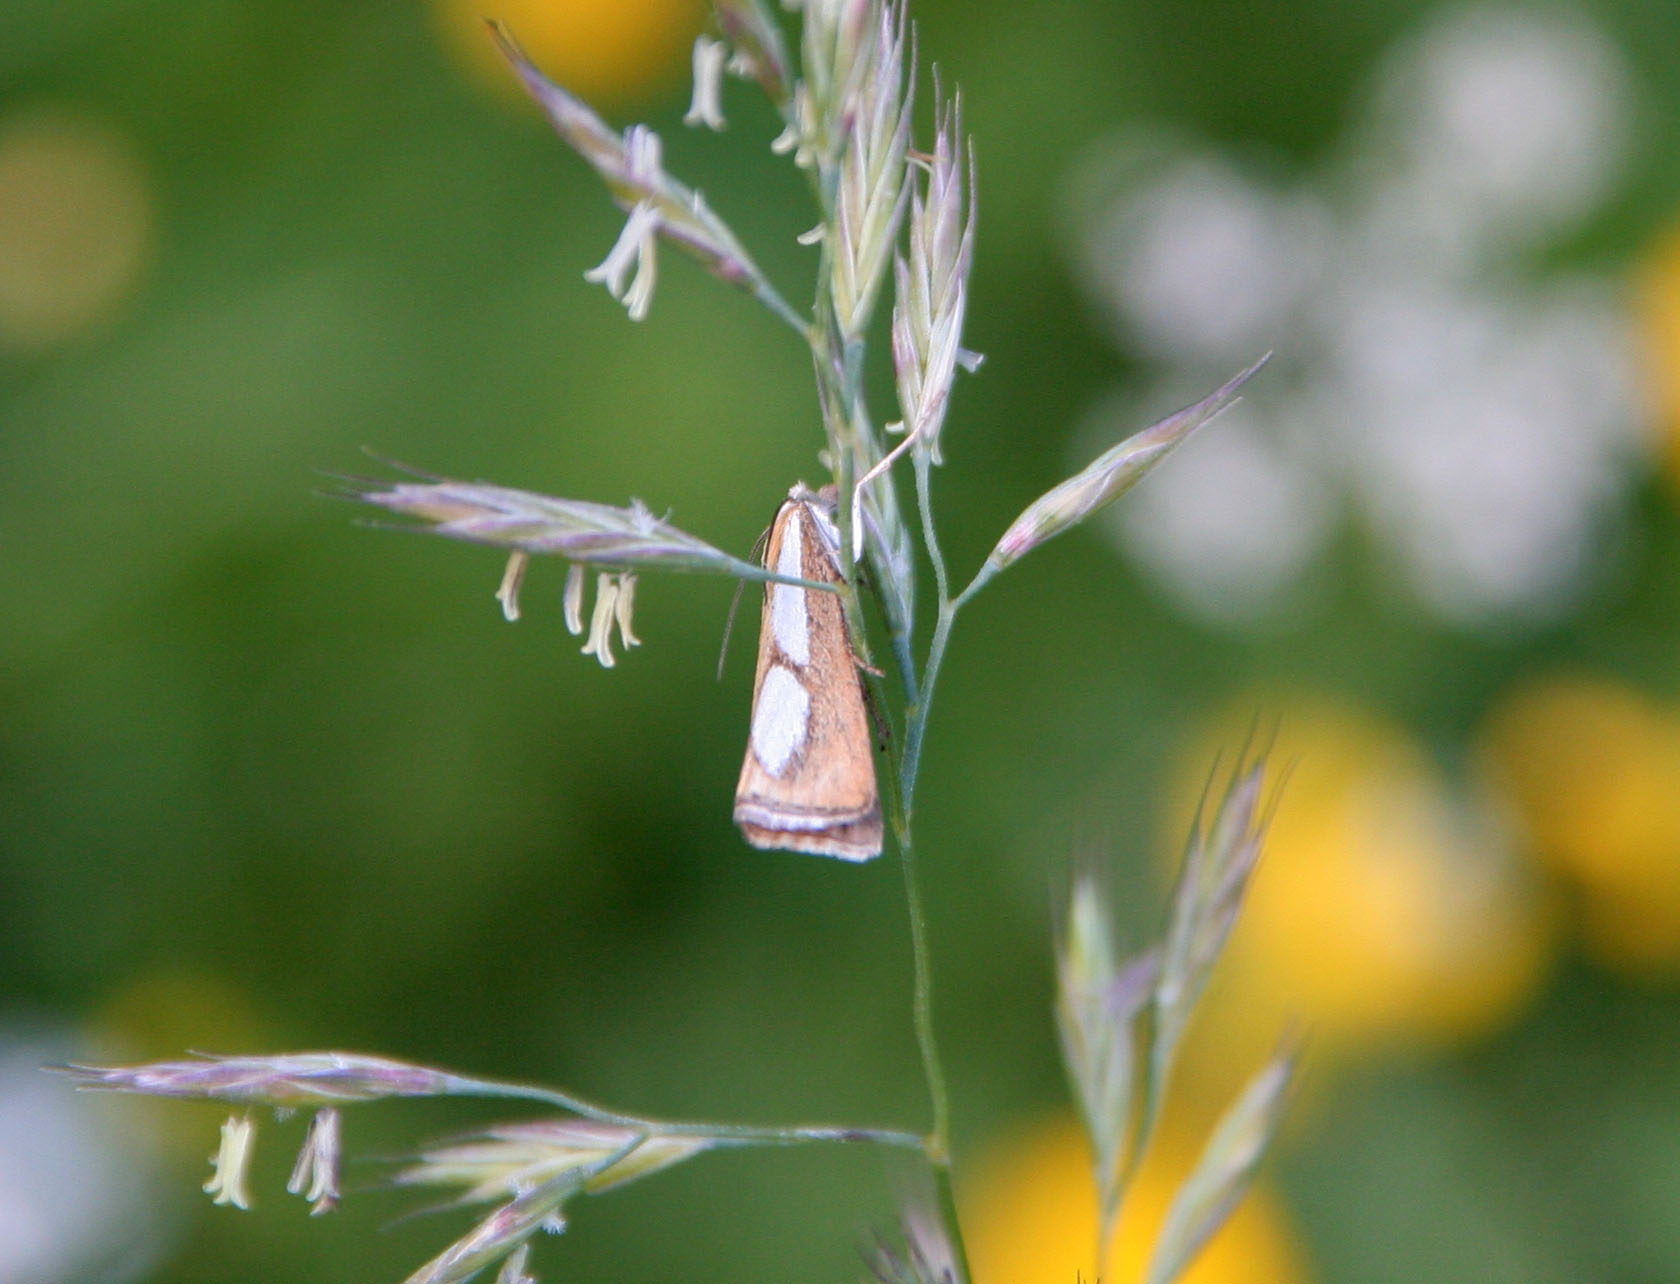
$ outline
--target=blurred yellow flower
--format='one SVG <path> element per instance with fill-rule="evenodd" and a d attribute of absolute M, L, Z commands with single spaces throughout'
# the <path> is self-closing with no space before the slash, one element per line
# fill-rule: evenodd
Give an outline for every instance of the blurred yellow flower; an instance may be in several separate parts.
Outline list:
<path fill-rule="evenodd" d="M 265 1046 L 274 1038 L 253 1008 L 249 995 L 228 979 L 206 973 L 155 970 L 139 972 L 112 991 L 86 1021 L 83 1033 L 88 1060 L 116 1063 L 178 1058 L 190 1050 Z M 136 1099 L 121 1115 L 158 1150 L 169 1152 L 174 1160 L 196 1165 L 202 1161 L 204 1131 L 212 1118 L 225 1112 L 225 1104 Z"/>
<path fill-rule="evenodd" d="M 133 293 L 151 256 L 155 219 L 149 182 L 132 142 L 113 127 L 74 110 L 44 106 L 15 114 L 0 123 L 0 349 L 32 355 L 73 340 L 105 323 Z"/>
<path fill-rule="evenodd" d="M 1265 1058 L 1285 1024 L 1298 1020 L 1307 1030 L 1309 1055 L 1320 1060 L 1353 1057 L 1391 1045 L 1439 1044 L 1477 1036 L 1509 1018 L 1536 990 L 1552 952 L 1551 916 L 1523 867 L 1509 858 L 1493 822 L 1458 803 L 1439 772 L 1405 731 L 1358 707 L 1310 699 L 1258 705 L 1282 710 L 1271 759 L 1286 775 L 1257 873 L 1204 1015 L 1186 1050 L 1187 1074 L 1222 1095 Z M 1228 724 L 1186 759 L 1184 780 L 1199 790 L 1216 746 L 1240 741 Z M 1183 835 L 1187 806 L 1173 832 Z"/>
<path fill-rule="evenodd" d="M 1553 678 L 1516 691 L 1488 718 L 1483 747 L 1494 780 L 1506 790 L 1533 851 L 1581 891 L 1585 945 L 1604 962 L 1641 971 L 1680 965 L 1680 714 L 1610 678 L 1583 675 Z"/>
<path fill-rule="evenodd" d="M 1649 251 L 1638 280 L 1638 313 L 1650 389 L 1659 419 L 1671 480 L 1680 486 L 1680 224 L 1666 232 Z"/>
<path fill-rule="evenodd" d="M 523 92 L 496 52 L 485 31 L 484 18 L 490 15 L 506 23 L 534 62 L 547 76 L 596 106 L 634 101 L 674 83 L 678 74 L 689 66 L 689 52 L 704 17 L 701 0 L 500 0 L 488 8 L 481 0 L 433 0 L 433 8 L 448 50 L 473 71 L 476 77 L 523 100 Z"/>
<path fill-rule="evenodd" d="M 1096 1197 L 1088 1145 L 1071 1119 L 1057 1118 L 1004 1140 L 978 1160 L 974 1179 L 960 1189 L 961 1211 L 975 1284 L 1075 1284 L 1076 1279 L 1104 1284 L 1129 1284 L 1142 1278 L 1153 1244 L 1175 1190 L 1187 1174 L 1199 1149 L 1199 1139 L 1181 1139 L 1170 1131 L 1160 1137 L 1130 1192 L 1115 1239 L 1099 1271 L 1092 1267 L 1097 1222 Z M 1181 1279 L 1187 1284 L 1295 1284 L 1308 1278 L 1282 1208 L 1262 1183 L 1254 1188 Z"/>

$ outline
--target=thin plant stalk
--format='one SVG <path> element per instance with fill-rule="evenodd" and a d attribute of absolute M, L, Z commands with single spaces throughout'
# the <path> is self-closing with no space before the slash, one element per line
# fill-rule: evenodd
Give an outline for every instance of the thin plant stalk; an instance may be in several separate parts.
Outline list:
<path fill-rule="evenodd" d="M 950 1203 L 950 1115 L 948 1087 L 933 1020 L 933 981 L 927 916 L 921 890 L 911 826 L 920 745 L 925 732 L 928 686 L 918 681 L 909 636 L 896 628 L 891 641 L 907 697 L 905 746 L 896 768 L 897 788 L 890 792 L 893 824 L 902 862 L 914 968 L 913 1022 L 932 1113 L 932 1129 L 922 1143 L 923 1153 L 937 1174 L 945 1202 Z M 835 251 L 825 236 L 819 265 L 815 323 L 807 331 L 820 390 L 837 492 L 843 497 L 852 495 L 860 426 L 868 422 L 863 385 L 864 345 L 860 338 L 848 338 L 837 321 L 834 288 Z M 845 584 L 841 591 L 855 650 L 866 665 L 868 658 L 857 598 L 852 504 L 843 501 L 836 507 Z M 931 542 L 943 626 L 936 635 L 940 653 L 949 627 L 945 567 Z M 831 184 L 814 183 L 825 227 L 835 227 L 837 193 Z M 931 524 L 923 495 L 924 530 Z M 924 678 L 938 672 L 936 658 Z M 961 1252 L 961 1232 L 956 1228 L 957 1246 Z"/>
<path fill-rule="evenodd" d="M 903 866 L 914 968 L 913 1019 L 934 1122 L 926 1144 L 927 1159 L 938 1170 L 942 1183 L 949 1183 L 950 1155 L 949 1096 L 932 1017 L 933 983 L 926 914 L 921 895 L 910 822 L 932 678 L 936 676 L 950 624 L 943 559 L 934 560 L 940 599 L 940 615 L 929 665 L 918 682 L 908 638 L 894 637 L 894 653 L 904 676 L 907 695 L 905 746 L 897 766 L 898 788 L 892 795 L 895 809 L 894 826 Z M 822 325 L 813 329 L 813 347 L 820 378 L 829 378 L 829 391 L 840 398 L 839 412 L 850 423 L 862 408 L 857 345 L 845 345 L 834 326 Z M 834 452 L 836 485 L 841 496 L 851 493 L 851 451 L 838 447 Z M 837 509 L 842 558 L 850 564 L 853 549 L 850 506 L 842 502 Z M 849 625 L 856 625 L 858 608 L 854 566 L 847 565 L 848 578 L 841 590 Z M 864 647 L 861 630 L 854 629 L 855 647 Z M 861 660 L 868 662 L 867 650 L 857 650 Z"/>
<path fill-rule="evenodd" d="M 934 985 L 928 918 L 922 893 L 911 819 L 930 699 L 954 619 L 945 564 L 933 533 L 925 463 L 918 459 L 917 480 L 925 543 L 934 572 L 938 596 L 938 615 L 926 666 L 918 678 L 910 637 L 895 627 L 891 642 L 906 698 L 904 749 L 895 755 L 889 747 L 889 769 L 898 786 L 888 793 L 903 875 L 913 963 L 912 1019 L 932 1118 L 931 1131 L 917 1143 L 935 1176 L 941 1206 L 965 1279 L 969 1276 L 966 1247 L 956 1209 L 951 1160 L 950 1096 L 934 1020 Z M 833 321 L 827 270 L 819 273 L 818 322 L 808 330 L 825 409 L 829 430 L 836 488 L 841 497 L 852 494 L 854 454 L 845 442 L 866 412 L 862 384 L 863 344 L 846 341 Z M 841 502 L 836 508 L 845 578 L 840 592 L 859 659 L 869 663 L 856 593 L 852 504 Z"/>
<path fill-rule="evenodd" d="M 684 1121 L 668 1121 L 611 1110 L 577 1096 L 550 1087 L 452 1074 L 446 1077 L 446 1095 L 524 1100 L 559 1107 L 594 1122 L 638 1129 L 663 1135 L 706 1137 L 747 1145 L 792 1145 L 812 1143 L 859 1142 L 925 1151 L 924 1139 L 910 1132 L 843 1125 L 805 1125 L 784 1127 Z"/>
<path fill-rule="evenodd" d="M 938 604 L 935 625 L 921 681 L 907 680 L 905 745 L 898 766 L 898 786 L 892 795 L 896 807 L 895 828 L 903 871 L 912 947 L 914 979 L 913 1020 L 933 1117 L 933 1127 L 926 1146 L 927 1159 L 936 1173 L 941 1204 L 964 1277 L 969 1278 L 966 1245 L 957 1213 L 952 1180 L 949 1092 L 933 1017 L 933 978 L 928 923 L 921 890 L 912 826 L 915 793 L 932 697 L 957 610 L 949 595 L 948 575 L 934 525 L 930 496 L 930 470 L 928 457 L 919 451 L 915 457 L 916 492 L 926 550 L 934 572 Z"/>

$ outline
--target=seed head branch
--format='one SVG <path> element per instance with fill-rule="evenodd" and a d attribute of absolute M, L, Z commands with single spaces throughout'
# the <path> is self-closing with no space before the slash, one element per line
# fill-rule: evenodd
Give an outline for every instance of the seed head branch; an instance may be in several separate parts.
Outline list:
<path fill-rule="evenodd" d="M 722 219 L 706 203 L 700 193 L 679 182 L 664 169 L 659 137 L 644 126 L 634 125 L 622 135 L 609 128 L 586 104 L 542 75 L 503 24 L 491 20 L 488 25 L 498 48 L 560 135 L 602 178 L 615 202 L 630 215 L 624 233 L 608 258 L 590 276 L 607 284 L 615 297 L 623 299 L 635 320 L 645 314 L 652 287 L 655 238 L 666 240 L 693 258 L 720 279 L 747 290 L 804 335 L 809 324 L 783 300 Z M 637 266 L 636 284 L 623 285 L 632 259 Z"/>
<path fill-rule="evenodd" d="M 73 1064 L 61 1068 L 80 1088 L 179 1098 L 213 1099 L 236 1104 L 262 1104 L 279 1107 L 339 1105 L 395 1097 L 436 1096 L 452 1093 L 453 1076 L 420 1065 L 384 1058 L 338 1052 L 317 1052 L 267 1056 L 199 1057 L 194 1060 L 116 1067 Z"/>
<path fill-rule="evenodd" d="M 882 5 L 872 32 L 853 63 L 844 96 L 845 142 L 838 173 L 833 217 L 827 233 L 833 245 L 831 298 L 842 337 L 848 342 L 857 342 L 867 327 L 898 236 L 908 192 L 906 169 L 914 72 L 907 85 L 902 6 Z"/>
<path fill-rule="evenodd" d="M 1052 538 L 1071 529 L 1125 493 L 1201 425 L 1236 401 L 1239 390 L 1271 358 L 1269 353 L 1207 397 L 1127 439 L 1110 449 L 1080 472 L 1058 484 L 1027 507 L 1009 527 L 959 601 L 966 601 L 996 574 Z"/>
<path fill-rule="evenodd" d="M 892 329 L 893 362 L 902 419 L 887 431 L 904 433 L 902 442 L 858 476 L 854 496 L 854 508 L 902 454 L 913 448 L 931 464 L 942 463 L 939 438 L 957 368 L 976 370 L 982 358 L 961 346 L 975 234 L 974 167 L 972 149 L 968 148 L 965 191 L 960 103 L 954 99 L 940 104 L 934 152 L 924 160 L 924 185 L 911 199 L 908 254 L 895 260 L 895 300 Z M 930 541 L 929 554 L 937 560 L 937 549 Z"/>
<path fill-rule="evenodd" d="M 463 482 L 446 479 L 392 483 L 349 478 L 344 495 L 415 520 L 419 529 L 454 539 L 497 546 L 534 555 L 546 554 L 616 572 L 664 571 L 728 575 L 756 581 L 787 580 L 781 575 L 733 556 L 659 518 L 639 500 L 626 508 L 557 497 L 480 482 Z"/>

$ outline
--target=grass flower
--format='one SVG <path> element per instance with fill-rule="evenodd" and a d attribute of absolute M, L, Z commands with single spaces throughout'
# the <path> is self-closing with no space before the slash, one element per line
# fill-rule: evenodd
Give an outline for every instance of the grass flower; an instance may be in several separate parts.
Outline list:
<path fill-rule="evenodd" d="M 516 548 L 510 555 L 504 571 L 504 575 L 495 595 L 496 599 L 501 605 L 504 617 L 509 622 L 516 622 L 520 617 L 518 597 L 530 560 L 530 554 Z"/>
<path fill-rule="evenodd" d="M 1265 1065 L 1217 1122 L 1200 1154 L 1172 1197 L 1150 1257 L 1143 1284 L 1169 1284 L 1182 1278 L 1203 1248 L 1215 1237 L 1246 1194 L 1279 1123 L 1295 1067 L 1292 1051 Z"/>
<path fill-rule="evenodd" d="M 311 1205 L 311 1215 L 316 1216 L 333 1210 L 337 1205 L 340 1195 L 338 1180 L 342 1147 L 341 1115 L 337 1108 L 327 1107 L 316 1112 L 309 1125 L 304 1142 L 287 1184 L 287 1192 L 304 1197 Z"/>
<path fill-rule="evenodd" d="M 554 1120 L 501 1126 L 462 1141 L 427 1150 L 394 1177 L 397 1185 L 463 1187 L 463 1203 L 505 1201 L 470 1232 L 408 1278 L 407 1284 L 456 1284 L 501 1261 L 503 1272 L 524 1273 L 524 1258 L 507 1265 L 537 1232 L 557 1233 L 565 1230 L 565 1205 L 575 1196 L 607 1190 L 682 1162 L 718 1143 L 712 1138 L 659 1136 L 637 1129 L 578 1120 Z"/>
<path fill-rule="evenodd" d="M 655 207 L 650 201 L 642 200 L 633 206 L 617 241 L 601 263 L 583 274 L 586 281 L 603 284 L 614 299 L 624 303 L 630 320 L 644 320 L 650 306 L 657 275 L 657 235 L 660 224 Z M 638 137 L 657 143 L 656 135 L 644 134 Z M 634 275 L 627 286 L 625 280 L 634 266 Z"/>
<path fill-rule="evenodd" d="M 417 521 L 414 527 L 450 538 L 512 549 L 495 597 L 509 622 L 520 619 L 519 597 L 532 555 L 553 554 L 570 561 L 563 599 L 565 625 L 573 635 L 583 634 L 584 566 L 598 567 L 596 601 L 583 654 L 595 656 L 605 668 L 615 666 L 610 635 L 615 628 L 624 648 L 639 646 L 632 619 L 637 570 L 658 570 L 721 574 L 760 581 L 784 578 L 757 565 L 740 560 L 657 518 L 639 500 L 624 508 L 558 498 L 481 483 L 436 479 L 411 482 L 347 481 L 345 495 Z"/>
<path fill-rule="evenodd" d="M 1105 1240 L 1119 1211 L 1126 1169 L 1131 1162 L 1138 1094 L 1140 1033 L 1137 1023 L 1148 1006 L 1160 974 L 1160 952 L 1151 949 L 1127 961 L 1120 958 L 1102 889 L 1091 875 L 1076 879 L 1058 958 L 1057 1019 L 1064 1061 L 1081 1117 L 1092 1146 L 1097 1192 Z"/>
<path fill-rule="evenodd" d="M 529 1243 L 519 1245 L 503 1262 L 496 1277 L 496 1284 L 537 1284 L 536 1277 L 527 1271 L 530 1249 Z"/>
<path fill-rule="evenodd" d="M 898 257 L 895 267 L 897 285 L 893 324 L 893 356 L 902 421 L 896 426 L 937 464 L 942 463 L 939 440 L 957 367 L 976 370 L 981 358 L 961 345 L 975 241 L 974 157 L 962 134 L 960 106 L 954 101 L 942 107 L 933 152 L 925 161 L 925 181 L 912 202 L 908 255 Z"/>
<path fill-rule="evenodd" d="M 450 1143 L 426 1149 L 392 1178 L 396 1185 L 460 1187 L 463 1202 L 487 1202 L 510 1198 L 564 1176 L 580 1176 L 579 1190 L 597 1193 L 671 1167 L 719 1143 L 707 1137 L 651 1135 L 628 1127 L 575 1119 L 554 1119 L 500 1125 Z"/>
<path fill-rule="evenodd" d="M 748 290 L 801 332 L 806 325 L 773 288 L 722 219 L 711 210 L 699 193 L 672 177 L 664 168 L 658 136 L 640 124 L 621 135 L 610 129 L 586 104 L 544 76 L 528 59 L 508 28 L 492 21 L 489 28 L 501 52 L 563 140 L 598 173 L 615 201 L 630 217 L 615 249 L 597 270 L 610 282 L 621 286 L 628 257 L 638 264 L 638 275 L 630 290 L 621 294 L 633 316 L 645 313 L 653 276 L 652 235 L 671 242 L 720 279 Z"/>
<path fill-rule="evenodd" d="M 195 1060 L 112 1067 L 72 1064 L 61 1069 L 82 1088 L 167 1097 L 208 1099 L 244 1104 L 264 1104 L 277 1107 L 326 1106 L 396 1097 L 438 1096 L 450 1091 L 450 1075 L 411 1063 L 357 1054 L 326 1052 L 234 1057 L 201 1057 Z"/>
<path fill-rule="evenodd" d="M 247 1187 L 249 1167 L 255 1135 L 255 1125 L 249 1116 L 232 1115 L 221 1126 L 219 1149 L 210 1161 L 213 1166 L 213 1175 L 203 1186 L 204 1192 L 211 1195 L 216 1206 L 232 1206 L 242 1210 L 249 1210 L 251 1202 Z"/>
<path fill-rule="evenodd" d="M 582 563 L 572 563 L 568 568 L 567 578 L 563 599 L 564 619 L 567 631 L 576 636 L 583 634 L 582 607 L 585 590 L 585 571 Z"/>
<path fill-rule="evenodd" d="M 883 10 L 888 6 L 868 0 L 804 0 L 801 33 L 801 73 L 786 110 L 787 127 L 771 148 L 779 154 L 791 154 L 798 167 L 817 170 L 825 184 L 830 183 L 846 146 L 853 124 L 861 114 L 857 109 L 859 96 L 869 92 L 868 77 L 875 27 L 875 10 Z"/>
<path fill-rule="evenodd" d="M 582 650 L 583 654 L 595 656 L 604 668 L 612 668 L 616 662 L 611 647 L 612 633 L 616 627 L 623 647 L 637 647 L 641 643 L 632 630 L 632 612 L 635 577 L 627 574 L 612 575 L 603 573 L 597 577 L 597 595 L 587 640 Z"/>
<path fill-rule="evenodd" d="M 557 555 L 569 561 L 616 569 L 647 569 L 732 575 L 753 579 L 775 578 L 761 569 L 712 546 L 658 518 L 639 500 L 624 508 L 555 497 L 478 482 L 459 482 L 446 479 L 390 483 L 349 479 L 345 495 L 414 520 L 423 528 L 448 538 L 505 547 L 533 555 Z"/>
<path fill-rule="evenodd" d="M 1320 1069 L 1412 1047 L 1437 1047 L 1477 1039 L 1509 1022 L 1535 994 L 1554 954 L 1554 921 L 1531 873 L 1510 851 L 1496 817 L 1477 797 L 1457 794 L 1405 729 L 1353 703 L 1299 694 L 1265 697 L 1261 706 L 1280 710 L 1271 756 L 1290 765 L 1289 781 L 1269 821 L 1265 858 L 1255 873 L 1222 970 L 1181 1055 L 1186 1089 L 1205 1098 L 1231 1091 L 1235 1064 L 1264 1056 L 1282 1024 L 1294 1020 L 1311 1032 L 1307 1055 Z M 1240 716 L 1218 717 L 1184 756 L 1167 832 L 1178 831 L 1203 783 L 1210 745 L 1227 742 Z"/>
<path fill-rule="evenodd" d="M 968 180 L 965 192 L 960 109 L 954 101 L 941 107 L 933 153 L 925 160 L 925 187 L 911 198 L 908 256 L 895 257 L 895 301 L 892 326 L 892 348 L 901 419 L 886 430 L 904 434 L 904 440 L 863 472 L 856 485 L 858 495 L 912 447 L 929 463 L 942 464 L 939 437 L 958 365 L 973 373 L 982 359 L 961 346 L 975 231 L 972 150 L 968 154 Z M 861 518 L 854 515 L 855 535 L 861 548 Z"/>
<path fill-rule="evenodd" d="M 462 1284 L 492 1267 L 504 1267 L 507 1261 L 535 1235 L 563 1231 L 565 1224 L 560 1208 L 577 1190 L 578 1180 L 569 1173 L 522 1193 L 486 1216 L 472 1230 L 407 1277 L 403 1284 Z"/>
<path fill-rule="evenodd" d="M 1074 879 L 1058 961 L 1058 1020 L 1065 1062 L 1092 1149 L 1098 1206 L 1096 1256 L 1104 1258 L 1136 1171 L 1155 1138 L 1180 1042 L 1226 944 L 1258 859 L 1264 834 L 1265 762 L 1242 763 L 1193 824 L 1162 939 L 1129 959 L 1120 959 L 1109 907 L 1092 873 Z M 1170 1209 L 1147 1275 L 1150 1284 L 1171 1284 L 1230 1213 L 1252 1179 L 1256 1164 L 1278 1121 L 1295 1058 L 1288 1051 L 1269 1060 L 1225 1111 Z"/>
<path fill-rule="evenodd" d="M 944 1219 L 937 1211 L 935 1193 L 923 1183 L 901 1198 L 900 1243 L 894 1244 L 882 1235 L 865 1253 L 866 1262 L 879 1284 L 967 1284 L 968 1278 L 959 1253 L 952 1242 Z"/>
<path fill-rule="evenodd" d="M 1078 525 L 1128 491 L 1195 430 L 1235 401 L 1239 391 L 1260 369 L 1270 357 L 1264 357 L 1205 398 L 1114 446 L 1078 473 L 1051 489 L 1025 509 L 999 540 L 969 590 L 969 594 L 1040 545 Z"/>
<path fill-rule="evenodd" d="M 702 125 L 714 131 L 722 131 L 726 125 L 722 110 L 721 97 L 722 79 L 729 50 L 723 43 L 701 36 L 696 38 L 693 54 L 693 94 L 690 108 L 684 117 L 684 123 L 690 126 Z"/>
<path fill-rule="evenodd" d="M 910 130 L 909 103 L 904 62 L 905 40 L 900 6 L 882 3 L 873 25 L 861 33 L 849 74 L 852 79 L 847 91 L 844 149 L 838 170 L 833 222 L 826 234 L 833 263 L 832 304 L 842 337 L 855 343 L 867 326 L 896 243 L 906 198 L 905 167 Z"/>
<path fill-rule="evenodd" d="M 712 7 L 716 21 L 733 48 L 729 70 L 758 82 L 772 103 L 782 110 L 788 108 L 792 73 L 781 27 L 763 0 L 716 0 Z"/>

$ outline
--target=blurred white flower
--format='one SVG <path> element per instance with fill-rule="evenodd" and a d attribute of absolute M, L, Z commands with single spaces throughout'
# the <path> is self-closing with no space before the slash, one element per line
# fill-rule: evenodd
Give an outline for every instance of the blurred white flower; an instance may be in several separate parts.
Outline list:
<path fill-rule="evenodd" d="M 1108 145 L 1079 178 L 1075 201 L 1082 224 L 1075 236 L 1080 278 L 1112 320 L 1120 343 L 1170 362 L 1213 360 L 1243 366 L 1253 360 L 1313 283 L 1313 268 L 1326 264 L 1333 231 L 1326 214 L 1313 204 L 1266 188 L 1220 157 L 1193 154 L 1183 143 L 1151 136 Z"/>
<path fill-rule="evenodd" d="M 1563 11 L 1486 6 L 1445 13 L 1388 57 L 1377 79 L 1373 109 L 1357 145 L 1386 170 L 1397 171 L 1416 201 L 1442 207 L 1451 218 L 1482 233 L 1492 249 L 1565 230 L 1604 198 L 1619 174 L 1629 136 L 1629 77 L 1618 52 L 1600 32 Z"/>
<path fill-rule="evenodd" d="M 0 1284 L 88 1284 L 136 1279 L 149 1274 L 172 1230 L 162 1199 L 148 1193 L 162 1184 L 150 1182 L 150 1166 L 133 1135 L 120 1132 L 107 1099 L 73 1091 L 64 1079 L 43 1073 L 43 1065 L 67 1061 L 72 1051 L 66 1042 L 0 1024 Z"/>
<path fill-rule="evenodd" d="M 1076 176 L 1074 250 L 1079 276 L 1127 349 L 1172 365 L 1138 401 L 1117 397 L 1094 413 L 1091 437 L 1103 440 L 1153 407 L 1268 348 L 1278 359 L 1216 432 L 1204 434 L 1108 521 L 1113 534 L 1192 611 L 1218 621 L 1256 620 L 1283 602 L 1346 515 L 1374 533 L 1383 558 L 1429 610 L 1460 626 L 1503 626 L 1546 618 L 1565 608 L 1589 580 L 1600 528 L 1613 523 L 1649 451 L 1628 308 L 1606 281 L 1538 270 L 1534 257 L 1609 195 L 1630 133 L 1627 76 L 1614 47 L 1587 25 L 1556 12 L 1485 6 L 1438 17 L 1377 69 L 1366 119 L 1322 171 L 1291 188 L 1235 160 L 1157 138 L 1111 143 Z"/>
<path fill-rule="evenodd" d="M 1221 416 L 1216 428 L 1193 435 L 1181 448 L 1181 458 L 1140 485 L 1130 503 L 1114 508 L 1110 522 L 1142 561 L 1169 578 L 1189 605 L 1206 618 L 1239 623 L 1259 619 L 1277 610 L 1326 537 L 1333 512 L 1326 489 L 1299 449 L 1268 434 L 1257 419 L 1246 398 Z M 1122 412 L 1099 410 L 1098 417 L 1110 425 Z"/>

